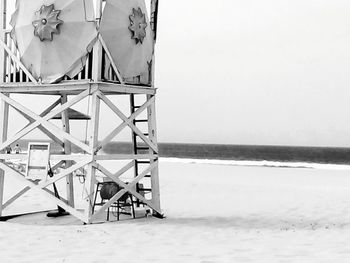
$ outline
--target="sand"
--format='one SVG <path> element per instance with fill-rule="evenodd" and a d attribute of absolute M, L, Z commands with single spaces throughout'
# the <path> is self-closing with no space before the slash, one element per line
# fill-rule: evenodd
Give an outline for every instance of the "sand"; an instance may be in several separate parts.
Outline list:
<path fill-rule="evenodd" d="M 350 234 L 350 172 L 347 166 L 340 169 L 313 169 L 240 166 L 223 164 L 197 163 L 190 163 L 162 160 L 160 166 L 162 207 L 167 219 L 147 218 L 91 225 L 83 225 L 73 220 L 47 219 L 44 214 L 27 217 L 20 217 L 0 224 L 0 258 L 2 262 L 160 262 L 297 262 L 350 262 L 349 238 Z M 20 204 L 14 204 L 12 209 L 27 207 L 43 207 L 45 200 L 39 195 L 31 196 L 28 191 L 28 198 Z"/>

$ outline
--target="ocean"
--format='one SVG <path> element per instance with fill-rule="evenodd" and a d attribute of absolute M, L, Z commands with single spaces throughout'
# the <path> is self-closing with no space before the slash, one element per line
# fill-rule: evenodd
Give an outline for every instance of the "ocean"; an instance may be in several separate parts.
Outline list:
<path fill-rule="evenodd" d="M 171 158 L 196 159 L 224 160 L 229 161 L 260 161 L 277 162 L 310 163 L 327 164 L 350 165 L 350 148 L 332 147 L 313 147 L 281 146 L 257 145 L 233 145 L 211 144 L 195 144 L 173 143 L 158 143 L 160 157 Z M 108 154 L 132 154 L 132 145 L 129 143 L 118 142 L 118 143 L 113 142 L 106 145 L 102 150 Z M 27 150 L 28 140 L 19 141 L 20 146 L 23 150 Z M 59 147 L 55 143 L 51 143 L 52 152 L 60 152 Z M 78 148 L 73 145 L 73 153 L 80 153 Z"/>

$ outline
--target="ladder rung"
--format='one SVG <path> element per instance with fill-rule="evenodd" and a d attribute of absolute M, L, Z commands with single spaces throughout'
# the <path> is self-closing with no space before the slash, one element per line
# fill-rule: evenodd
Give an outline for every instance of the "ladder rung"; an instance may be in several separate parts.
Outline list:
<path fill-rule="evenodd" d="M 135 109 L 138 109 L 142 107 L 140 106 L 131 106 Z"/>
<path fill-rule="evenodd" d="M 139 120 L 134 120 L 134 122 L 139 123 L 144 122 L 148 122 L 148 119 L 137 119 Z"/>
<path fill-rule="evenodd" d="M 150 176 L 152 175 L 146 175 L 143 177 L 148 178 L 152 177 Z"/>
<path fill-rule="evenodd" d="M 140 146 L 135 148 L 138 150 L 149 150 L 149 147 L 145 146 Z"/>
<path fill-rule="evenodd" d="M 146 133 L 143 133 L 143 135 L 148 136 L 150 134 Z M 140 137 L 138 134 L 134 133 L 136 135 L 134 136 L 139 136 Z"/>
<path fill-rule="evenodd" d="M 150 192 L 153 190 L 150 188 L 139 188 L 138 191 L 140 192 L 141 191 L 146 192 Z"/>
<path fill-rule="evenodd" d="M 140 161 L 136 160 L 137 164 L 150 164 L 150 161 Z"/>

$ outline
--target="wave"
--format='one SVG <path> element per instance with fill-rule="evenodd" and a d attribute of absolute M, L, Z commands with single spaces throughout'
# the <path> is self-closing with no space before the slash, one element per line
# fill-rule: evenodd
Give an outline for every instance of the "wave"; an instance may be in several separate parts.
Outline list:
<path fill-rule="evenodd" d="M 173 158 L 161 157 L 160 160 L 162 162 L 185 163 L 190 164 L 203 164 L 220 165 L 243 166 L 267 167 L 291 168 L 317 169 L 338 170 L 350 170 L 350 165 L 338 164 L 309 163 L 307 162 L 290 162 L 268 161 L 264 160 L 260 161 L 248 160 L 227 160 L 205 159 L 200 159 L 178 158 Z"/>

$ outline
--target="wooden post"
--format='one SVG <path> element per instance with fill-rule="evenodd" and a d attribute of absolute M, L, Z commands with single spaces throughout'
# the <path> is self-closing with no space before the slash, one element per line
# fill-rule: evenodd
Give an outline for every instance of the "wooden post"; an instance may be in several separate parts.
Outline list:
<path fill-rule="evenodd" d="M 92 77 L 95 82 L 97 82 L 101 80 L 102 76 L 102 45 L 100 41 L 96 41 L 96 42 L 93 49 L 93 58 L 92 73 Z M 102 0 L 96 0 L 96 6 L 95 8 L 96 12 L 95 17 L 96 15 L 97 26 L 99 26 L 102 15 Z"/>
<path fill-rule="evenodd" d="M 68 206 L 69 205 L 73 207 L 74 207 L 74 191 L 73 178 L 73 174 L 71 173 L 66 177 L 66 181 L 67 185 L 66 184 Z M 70 133 L 70 124 L 68 114 L 68 110 L 64 110 L 61 114 L 63 129 L 65 132 Z M 64 140 L 64 151 L 65 155 L 70 155 L 71 153 L 71 144 L 68 140 Z M 61 104 L 63 104 L 67 102 L 67 95 L 65 94 L 66 95 L 61 95 Z M 66 168 L 72 166 L 73 162 L 71 161 L 66 161 Z"/>
<path fill-rule="evenodd" d="M 161 211 L 160 201 L 160 197 L 159 176 L 159 169 L 157 164 L 154 169 L 151 172 L 151 178 L 152 198 L 152 202 L 157 210 Z M 157 135 L 156 120 L 156 116 L 155 101 L 147 108 L 148 120 L 148 128 L 149 138 L 153 144 L 157 145 Z M 152 95 L 147 95 L 147 100 L 151 99 Z M 154 160 L 150 160 L 150 163 L 152 164 L 156 161 Z M 150 153 L 154 153 L 152 149 L 150 149 Z M 159 152 L 155 152 L 156 155 Z"/>
<path fill-rule="evenodd" d="M 154 87 L 155 83 L 155 47 L 157 36 L 157 31 L 158 13 L 158 9 L 159 1 L 157 0 L 151 0 L 151 18 L 153 37 L 153 51 L 152 58 L 150 66 L 150 83 L 151 87 Z"/>
<path fill-rule="evenodd" d="M 151 19 L 153 23 L 152 32 L 153 30 L 153 52 L 151 64 L 151 87 L 155 87 L 155 47 L 157 36 L 158 9 L 159 0 L 151 0 Z M 159 169 L 158 165 L 151 171 L 151 179 L 152 197 L 152 201 L 155 207 L 161 212 L 160 199 L 159 173 Z M 156 118 L 156 114 L 155 101 L 147 108 L 148 120 L 148 128 L 149 138 L 153 144 L 157 145 L 157 137 Z M 153 96 L 147 95 L 148 100 Z M 151 164 L 154 163 L 154 160 L 151 160 Z M 151 148 L 150 152 L 153 152 Z"/>
<path fill-rule="evenodd" d="M 0 105 L 0 142 L 6 141 L 7 137 L 8 127 L 9 105 L 5 101 L 1 100 Z M 6 8 L 7 0 L 1 0 L 0 7 L 0 37 L 4 42 L 5 38 L 6 20 Z M 2 48 L 0 48 L 0 82 L 4 82 L 5 76 L 4 71 L 5 73 L 5 50 Z M 0 217 L 2 214 L 3 206 L 4 184 L 4 180 L 5 172 L 2 170 L 0 170 Z"/>
<path fill-rule="evenodd" d="M 89 164 L 87 168 L 87 174 L 86 178 L 85 187 L 87 198 L 87 202 L 85 208 L 85 215 L 87 223 L 92 223 L 91 216 L 92 218 L 93 210 L 92 211 L 93 206 L 95 189 L 96 175 L 96 169 L 94 165 L 95 160 L 94 156 L 95 156 L 94 148 L 97 147 L 98 143 L 99 116 L 100 112 L 100 99 L 97 95 L 97 90 L 92 95 L 92 100 L 91 119 L 89 129 L 89 146 L 91 150 L 92 154 L 92 163 Z"/>

